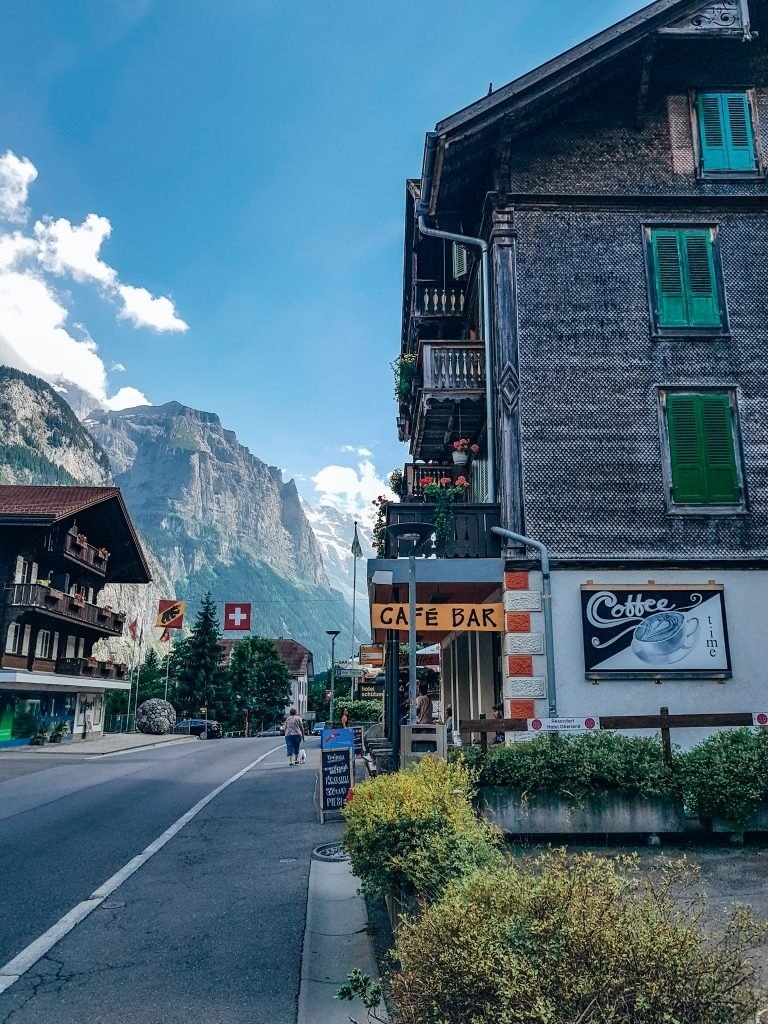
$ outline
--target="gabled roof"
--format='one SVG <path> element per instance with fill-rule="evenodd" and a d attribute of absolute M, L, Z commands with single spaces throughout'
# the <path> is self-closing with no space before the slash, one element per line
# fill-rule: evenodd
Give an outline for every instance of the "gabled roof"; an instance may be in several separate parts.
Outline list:
<path fill-rule="evenodd" d="M 307 673 L 313 657 L 311 652 L 297 641 L 290 639 L 274 639 L 271 641 L 286 664 L 290 674 L 294 678 Z"/>
<path fill-rule="evenodd" d="M 49 526 L 77 516 L 82 524 L 90 520 L 109 533 L 110 537 L 102 536 L 95 539 L 109 542 L 111 553 L 109 582 L 150 582 L 151 574 L 146 558 L 119 489 L 114 487 L 7 485 L 0 485 L 0 526 Z"/>

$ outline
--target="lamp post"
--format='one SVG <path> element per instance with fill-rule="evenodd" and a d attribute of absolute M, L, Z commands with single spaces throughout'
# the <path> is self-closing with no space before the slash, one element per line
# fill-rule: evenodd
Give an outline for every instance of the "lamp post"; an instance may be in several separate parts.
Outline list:
<path fill-rule="evenodd" d="M 409 710 L 408 719 L 409 725 L 416 725 L 417 679 L 416 650 L 416 551 L 434 532 L 434 524 L 421 522 L 394 524 L 387 528 L 394 539 L 410 541 L 408 582 L 409 600 L 408 632 L 409 642 Z"/>
<path fill-rule="evenodd" d="M 340 634 L 340 630 L 326 630 L 327 635 L 331 636 L 331 657 L 330 704 L 329 714 L 331 726 L 333 724 L 334 718 L 335 679 L 335 639 Z"/>

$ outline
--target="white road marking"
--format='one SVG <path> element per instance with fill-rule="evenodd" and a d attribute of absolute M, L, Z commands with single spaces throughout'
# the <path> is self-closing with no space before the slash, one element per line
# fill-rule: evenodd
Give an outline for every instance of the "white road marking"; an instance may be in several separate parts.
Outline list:
<path fill-rule="evenodd" d="M 74 907 L 50 928 L 4 965 L 0 969 L 0 993 L 5 991 L 50 951 L 52 947 L 68 934 L 121 885 L 163 847 L 220 793 L 275 752 L 283 749 L 282 745 L 266 752 L 209 793 L 191 808 L 159 836 L 141 853 L 132 859 L 94 891 L 89 898 Z"/>

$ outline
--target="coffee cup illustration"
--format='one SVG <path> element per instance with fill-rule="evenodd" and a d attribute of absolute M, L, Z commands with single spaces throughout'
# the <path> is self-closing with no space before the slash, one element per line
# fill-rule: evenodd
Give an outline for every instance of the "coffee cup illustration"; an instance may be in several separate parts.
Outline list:
<path fill-rule="evenodd" d="M 654 664 L 674 663 L 683 659 L 693 648 L 698 638 L 699 628 L 699 619 L 694 616 L 689 617 L 678 611 L 665 611 L 652 614 L 639 623 L 634 632 L 631 647 L 636 656 L 647 663 Z"/>

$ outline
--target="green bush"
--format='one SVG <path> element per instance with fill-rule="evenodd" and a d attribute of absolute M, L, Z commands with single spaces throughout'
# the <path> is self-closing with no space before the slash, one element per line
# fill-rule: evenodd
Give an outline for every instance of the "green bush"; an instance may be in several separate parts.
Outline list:
<path fill-rule="evenodd" d="M 529 741 L 489 748 L 486 754 L 479 748 L 462 748 L 452 756 L 478 772 L 480 786 L 507 786 L 522 789 L 526 794 L 545 793 L 560 796 L 577 805 L 587 798 L 608 792 L 647 797 L 669 794 L 672 790 L 671 772 L 664 766 L 661 743 L 657 738 L 628 737 L 605 731 L 574 736 L 540 735 Z"/>
<path fill-rule="evenodd" d="M 439 897 L 450 881 L 480 867 L 489 867 L 503 863 L 499 849 L 501 834 L 495 827 L 477 819 L 470 802 L 473 791 L 473 776 L 464 765 L 425 758 L 408 770 L 371 779 L 356 787 L 354 799 L 345 809 L 346 826 L 343 840 L 350 854 L 354 873 L 361 878 L 364 891 L 372 895 L 420 896 L 428 900 Z"/>
<path fill-rule="evenodd" d="M 341 714 L 345 706 L 349 712 L 350 722 L 363 723 L 375 723 L 381 720 L 382 712 L 382 702 L 379 700 L 369 700 L 351 701 L 345 702 L 336 700 L 334 712 L 337 720 L 340 720 Z"/>
<path fill-rule="evenodd" d="M 740 1024 L 752 1019 L 758 1004 L 753 988 L 754 976 L 747 951 L 765 936 L 765 927 L 756 925 L 747 909 L 735 909 L 721 936 L 708 938 L 699 922 L 701 902 L 691 890 L 691 869 L 678 862 L 645 879 L 639 877 L 636 858 L 604 859 L 588 853 L 570 859 L 562 850 L 521 866 L 477 873 L 451 885 L 442 899 L 400 930 L 395 952 L 401 968 L 390 980 L 401 1024 Z"/>
<path fill-rule="evenodd" d="M 759 804 L 768 800 L 768 730 L 744 728 L 719 732 L 692 749 L 675 755 L 675 779 L 683 794 L 687 806 L 703 817 L 714 817 L 723 819 L 738 832 L 746 829 Z"/>

